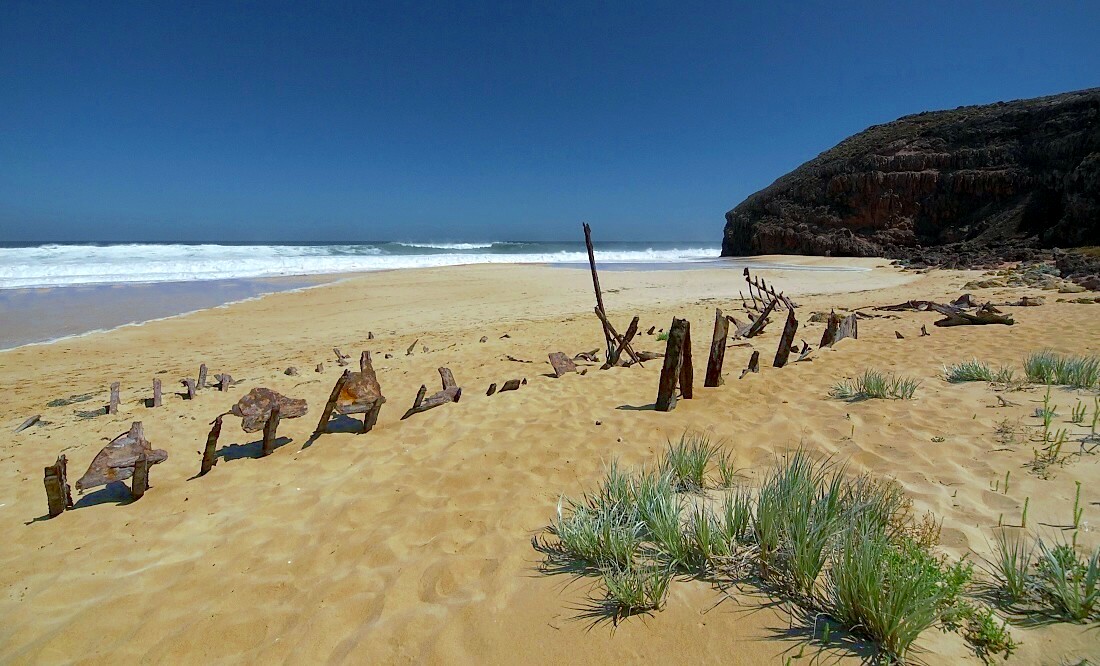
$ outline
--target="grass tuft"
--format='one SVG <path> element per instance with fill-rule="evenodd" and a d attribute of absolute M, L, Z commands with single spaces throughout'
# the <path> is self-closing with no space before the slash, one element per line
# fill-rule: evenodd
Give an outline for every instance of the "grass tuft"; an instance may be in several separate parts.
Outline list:
<path fill-rule="evenodd" d="M 676 443 L 670 441 L 668 450 L 662 462 L 662 468 L 669 473 L 678 490 L 683 491 L 702 491 L 706 486 L 706 474 L 713 460 L 719 453 L 718 447 L 712 444 L 705 434 L 688 432 L 682 435 Z"/>
<path fill-rule="evenodd" d="M 981 381 L 986 382 L 1007 383 L 1012 381 L 1014 372 L 1011 368 L 1003 367 L 995 370 L 985 362 L 976 359 L 944 367 L 943 372 L 944 380 L 954 383 Z"/>
<path fill-rule="evenodd" d="M 621 619 L 635 614 L 658 610 L 664 606 L 672 576 L 669 569 L 654 565 L 644 565 L 629 567 L 606 566 L 601 573 L 606 590 L 606 601 L 616 619 Z"/>
<path fill-rule="evenodd" d="M 1089 389 L 1100 388 L 1100 357 L 1080 355 L 1062 355 L 1048 350 L 1034 353 L 1028 356 L 1024 363 L 1025 374 L 1029 382 Z"/>
<path fill-rule="evenodd" d="M 1039 552 L 1036 565 L 1036 577 L 1039 595 L 1057 612 L 1068 619 L 1078 622 L 1085 621 L 1100 611 L 1100 547 L 1087 562 L 1081 558 L 1070 544 L 1059 544 L 1049 548 L 1040 538 L 1038 542 Z"/>
<path fill-rule="evenodd" d="M 912 399 L 921 382 L 910 378 L 897 376 L 872 369 L 868 369 L 860 376 L 852 380 L 844 380 L 835 384 L 832 388 L 829 395 L 834 398 L 851 401 L 871 399 Z"/>

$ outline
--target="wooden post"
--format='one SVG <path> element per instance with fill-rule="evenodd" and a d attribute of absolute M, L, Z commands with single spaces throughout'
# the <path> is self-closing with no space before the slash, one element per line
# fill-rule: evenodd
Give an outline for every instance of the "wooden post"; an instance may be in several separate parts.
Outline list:
<path fill-rule="evenodd" d="M 280 418 L 279 414 L 280 410 L 279 404 L 277 402 L 272 405 L 269 417 L 263 429 L 262 450 L 261 455 L 267 457 L 273 450 L 275 445 L 277 428 L 279 423 Z"/>
<path fill-rule="evenodd" d="M 149 470 L 150 464 L 146 453 L 143 451 L 138 454 L 134 467 L 134 470 L 131 483 L 131 495 L 133 500 L 138 500 L 143 496 L 149 487 Z"/>
<path fill-rule="evenodd" d="M 371 356 L 369 351 L 364 350 L 361 354 L 360 361 L 360 366 L 361 372 L 373 372 Z"/>
<path fill-rule="evenodd" d="M 759 373 L 759 351 L 754 351 L 750 357 L 750 360 L 747 367 L 748 371 L 755 373 Z"/>
<path fill-rule="evenodd" d="M 827 321 L 826 329 L 823 334 L 819 344 L 819 348 L 831 347 L 836 342 L 840 321 L 840 317 L 831 311 Z"/>
<path fill-rule="evenodd" d="M 425 398 L 427 390 L 426 385 L 421 385 L 416 396 L 414 399 L 413 409 L 418 408 L 423 402 Z"/>
<path fill-rule="evenodd" d="M 158 407 L 162 406 L 162 381 L 158 378 L 154 378 L 153 383 L 153 396 L 152 407 Z"/>
<path fill-rule="evenodd" d="M 184 379 L 180 381 L 185 387 L 187 400 L 192 400 L 195 398 L 196 390 L 196 386 L 195 381 L 189 378 Z"/>
<path fill-rule="evenodd" d="M 350 370 L 345 369 L 334 385 L 314 433 L 316 435 L 326 432 L 328 423 L 337 401 L 345 383 L 348 379 L 350 375 Z"/>
<path fill-rule="evenodd" d="M 676 401 L 675 389 L 681 375 L 682 350 L 687 329 L 685 320 L 674 318 L 668 336 L 664 360 L 659 382 L 658 395 L 655 407 L 656 410 L 665 412 L 670 411 L 675 407 Z"/>
<path fill-rule="evenodd" d="M 922 325 L 921 328 L 921 337 L 929 336 L 929 334 L 926 328 L 926 325 Z"/>
<path fill-rule="evenodd" d="M 706 387 L 718 387 L 721 383 L 721 375 L 728 334 L 729 321 L 720 309 L 716 307 L 716 316 L 704 385 Z"/>
<path fill-rule="evenodd" d="M 441 378 L 443 390 L 449 389 L 453 387 L 457 387 L 457 384 L 450 369 L 445 367 L 441 367 L 436 370 L 439 372 Z"/>
<path fill-rule="evenodd" d="M 491 383 L 487 390 L 486 395 L 486 396 L 490 396 L 497 392 L 497 383 L 493 382 L 495 383 Z"/>
<path fill-rule="evenodd" d="M 690 330 L 690 322 L 684 319 L 684 340 L 682 348 L 682 357 L 680 371 L 679 384 L 682 398 L 687 399 L 693 399 L 693 371 L 691 341 Z"/>
<path fill-rule="evenodd" d="M 198 373 L 198 379 L 195 387 L 199 390 L 203 389 L 207 387 L 207 367 L 205 363 L 201 363 Z"/>
<path fill-rule="evenodd" d="M 119 394 L 120 386 L 120 382 L 113 382 L 110 386 L 110 393 L 109 404 L 107 408 L 107 413 L 112 415 L 117 414 L 120 400 Z"/>
<path fill-rule="evenodd" d="M 605 327 L 609 330 L 613 344 L 617 343 L 622 344 L 626 352 L 633 361 L 642 365 L 641 359 L 633 349 L 629 341 L 625 341 L 623 337 L 619 335 L 604 313 L 596 307 L 595 312 Z"/>
<path fill-rule="evenodd" d="M 793 309 L 788 309 L 788 314 L 786 322 L 773 363 L 773 367 L 781 368 L 785 366 L 787 362 L 798 326 L 798 322 L 795 317 Z"/>
<path fill-rule="evenodd" d="M 606 317 L 606 310 L 604 304 L 595 261 L 590 226 L 586 223 L 582 223 L 585 236 L 585 240 L 586 246 L 596 298 L 598 311 L 602 314 L 601 319 L 603 326 L 607 351 L 607 358 L 610 358 L 613 349 L 614 341 Z"/>
<path fill-rule="evenodd" d="M 44 468 L 44 482 L 48 503 L 48 514 L 51 518 L 61 514 L 67 509 L 73 506 L 70 487 L 67 481 L 67 458 L 61 454 L 53 465 Z"/>
<path fill-rule="evenodd" d="M 847 337 L 858 339 L 858 318 L 854 312 L 841 320 L 838 327 L 835 341 L 839 341 Z"/>
<path fill-rule="evenodd" d="M 778 302 L 773 298 L 760 313 L 749 328 L 744 335 L 745 338 L 750 338 L 762 332 L 767 323 L 767 319 L 776 306 Z"/>
<path fill-rule="evenodd" d="M 199 476 L 205 475 L 217 464 L 216 449 L 222 426 L 223 415 L 219 415 L 213 423 L 208 435 L 202 457 Z"/>
<path fill-rule="evenodd" d="M 232 383 L 232 377 L 227 373 L 222 373 L 220 376 L 219 387 L 219 391 L 224 392 L 228 391 Z"/>
<path fill-rule="evenodd" d="M 372 408 L 365 412 L 361 433 L 366 433 L 372 430 L 377 421 L 382 405 L 381 401 L 377 401 Z"/>

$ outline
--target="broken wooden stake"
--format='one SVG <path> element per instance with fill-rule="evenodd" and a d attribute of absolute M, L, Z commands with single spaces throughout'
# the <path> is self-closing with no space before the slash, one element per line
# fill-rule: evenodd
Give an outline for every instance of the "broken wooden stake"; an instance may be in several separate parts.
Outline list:
<path fill-rule="evenodd" d="M 750 338 L 761 333 L 764 329 L 768 322 L 768 317 L 777 305 L 778 303 L 777 299 L 772 299 L 757 317 L 749 328 L 744 334 L 744 338 Z"/>
<path fill-rule="evenodd" d="M 486 396 L 490 396 L 497 392 L 497 384 L 495 383 L 491 383 L 487 390 L 486 395 Z"/>
<path fill-rule="evenodd" d="M 834 344 L 845 338 L 850 337 L 854 339 L 858 339 L 858 319 L 855 313 L 849 315 L 841 320 L 837 329 L 836 336 Z"/>
<path fill-rule="evenodd" d="M 682 398 L 687 399 L 693 399 L 693 372 L 692 355 L 690 331 L 690 322 L 684 319 L 684 333 L 683 344 L 681 349 L 682 357 L 680 368 L 679 384 Z"/>
<path fill-rule="evenodd" d="M 109 402 L 106 413 L 112 415 L 117 414 L 120 400 L 119 394 L 120 388 L 120 382 L 115 382 L 110 385 L 110 395 Z"/>
<path fill-rule="evenodd" d="M 228 391 L 233 381 L 231 376 L 227 373 L 222 373 L 219 377 L 219 391 L 224 392 Z"/>
<path fill-rule="evenodd" d="M 324 371 L 324 364 L 322 363 L 318 363 L 315 367 L 315 373 L 323 373 Z"/>
<path fill-rule="evenodd" d="M 511 391 L 518 390 L 521 385 L 521 379 L 511 379 L 506 381 L 500 389 L 499 392 Z"/>
<path fill-rule="evenodd" d="M 23 431 L 39 422 L 42 416 L 38 415 L 35 415 L 30 417 L 20 424 L 14 431 L 14 433 L 18 433 Z"/>
<path fill-rule="evenodd" d="M 149 459 L 145 451 L 140 451 L 134 463 L 131 485 L 131 498 L 135 501 L 141 498 L 149 488 L 149 471 L 151 464 Z"/>
<path fill-rule="evenodd" d="M 654 335 L 654 332 L 656 328 L 655 326 L 651 326 L 647 331 L 646 334 L 651 336 Z"/>
<path fill-rule="evenodd" d="M 70 486 L 67 482 L 67 461 L 66 456 L 61 454 L 53 465 L 44 468 L 44 483 L 48 504 L 48 517 L 55 517 L 73 506 Z"/>
<path fill-rule="evenodd" d="M 153 390 L 152 407 L 158 407 L 162 406 L 162 381 L 158 378 L 154 378 L 153 383 Z"/>
<path fill-rule="evenodd" d="M 217 463 L 216 450 L 223 422 L 223 415 L 219 415 L 213 423 L 207 438 L 201 461 L 199 476 L 207 474 Z"/>
<path fill-rule="evenodd" d="M 261 456 L 265 457 L 271 454 L 275 445 L 277 428 L 280 420 L 280 405 L 276 401 L 271 407 L 267 421 L 264 426 L 263 433 Z"/>
<path fill-rule="evenodd" d="M 413 353 L 416 345 L 419 340 L 419 338 L 418 338 L 414 340 L 412 344 L 410 344 L 406 351 L 406 356 L 414 354 Z"/>
<path fill-rule="evenodd" d="M 721 383 L 721 375 L 728 334 L 729 320 L 720 309 L 716 308 L 716 314 L 712 340 L 704 384 L 705 387 L 718 387 Z"/>
<path fill-rule="evenodd" d="M 562 352 L 554 352 L 549 354 L 549 361 L 554 371 L 555 377 L 559 378 L 568 373 L 576 371 L 576 366 L 572 359 Z"/>
<path fill-rule="evenodd" d="M 920 336 L 923 337 L 928 336 L 930 335 L 927 330 L 925 325 L 921 325 L 921 331 Z"/>
<path fill-rule="evenodd" d="M 637 333 L 639 319 L 636 315 L 630 323 L 626 332 L 621 338 L 617 336 L 617 343 L 607 361 L 604 365 L 602 369 L 606 369 L 618 365 L 623 352 Z M 631 355 L 634 360 L 640 362 L 636 354 Z"/>
<path fill-rule="evenodd" d="M 601 290 L 594 255 L 594 251 L 591 236 L 591 227 L 586 223 L 582 223 L 592 279 L 596 298 L 596 308 L 601 320 L 605 337 L 607 358 L 610 358 L 614 346 L 615 338 L 612 337 L 612 331 L 609 323 L 603 315 L 606 311 Z"/>
<path fill-rule="evenodd" d="M 831 347 L 835 342 L 840 322 L 840 318 L 834 311 L 829 314 L 826 327 L 819 344 L 819 348 Z"/>
<path fill-rule="evenodd" d="M 795 317 L 793 309 L 788 309 L 788 315 L 786 321 L 773 364 L 773 367 L 781 368 L 785 366 L 787 362 L 798 326 L 798 322 Z"/>
<path fill-rule="evenodd" d="M 198 391 L 207 387 L 207 367 L 205 363 L 201 363 L 198 373 L 198 378 L 195 387 Z"/>
<path fill-rule="evenodd" d="M 189 400 L 193 400 L 195 398 L 196 390 L 196 384 L 194 380 L 189 378 L 181 380 L 181 382 L 185 387 L 186 392 L 185 399 Z"/>
<path fill-rule="evenodd" d="M 666 348 L 662 371 L 660 376 L 657 399 L 655 405 L 655 410 L 666 412 L 674 409 L 677 399 L 675 390 L 681 375 L 681 368 L 684 342 L 687 331 L 686 320 L 673 318 L 666 343 Z"/>
<path fill-rule="evenodd" d="M 404 420 L 415 414 L 431 409 L 450 402 L 459 403 L 462 390 L 455 381 L 453 375 L 449 369 L 441 366 L 438 370 L 443 386 L 442 390 L 426 398 L 422 397 L 427 388 L 422 387 L 423 391 L 419 392 L 413 406 L 400 418 Z"/>
<path fill-rule="evenodd" d="M 368 335 L 367 339 L 369 340 L 373 340 L 374 338 L 373 332 L 369 331 L 368 330 Z"/>
<path fill-rule="evenodd" d="M 899 331 L 895 330 L 896 339 L 904 339 L 904 337 Z"/>
<path fill-rule="evenodd" d="M 343 354 L 338 348 L 334 347 L 332 350 L 337 358 L 337 364 L 342 367 L 348 365 L 347 359 L 348 355 Z"/>
<path fill-rule="evenodd" d="M 759 351 L 754 350 L 750 357 L 748 365 L 741 373 L 740 378 L 751 372 L 754 373 L 759 373 Z"/>
<path fill-rule="evenodd" d="M 639 358 L 628 341 L 624 341 L 623 337 L 618 334 L 614 327 L 607 318 L 605 313 L 597 308 L 595 311 L 597 315 L 610 332 L 613 343 L 618 343 L 622 345 L 627 353 L 634 362 L 640 362 Z M 608 357 L 610 359 L 610 354 L 614 352 L 613 348 Z"/>

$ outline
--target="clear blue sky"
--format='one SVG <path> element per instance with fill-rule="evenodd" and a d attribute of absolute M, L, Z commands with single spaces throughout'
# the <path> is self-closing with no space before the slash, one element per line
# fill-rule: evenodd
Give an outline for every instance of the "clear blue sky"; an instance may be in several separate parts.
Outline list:
<path fill-rule="evenodd" d="M 500 3 L 56 2 L 7 0 L 0 4 L 0 240 L 419 240 L 572 239 L 587 219 L 604 239 L 720 240 L 724 212 L 784 173 L 866 126 L 924 110 L 1042 95 L 1100 85 L 1100 2 L 844 2 L 796 3 L 504 2 Z"/>

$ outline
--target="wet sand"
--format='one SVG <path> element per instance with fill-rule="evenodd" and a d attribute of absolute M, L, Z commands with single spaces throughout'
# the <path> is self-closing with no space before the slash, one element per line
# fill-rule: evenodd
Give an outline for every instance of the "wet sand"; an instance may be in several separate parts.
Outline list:
<path fill-rule="evenodd" d="M 781 326 L 726 352 L 726 385 L 700 388 L 715 306 L 736 314 L 742 277 L 730 269 L 601 273 L 612 321 L 666 329 L 673 315 L 692 320 L 697 394 L 668 414 L 652 411 L 661 362 L 552 379 L 546 355 L 601 347 L 588 273 L 541 266 L 468 266 L 363 275 L 305 291 L 283 293 L 134 327 L 0 352 L 0 425 L 8 434 L 0 444 L 0 661 L 14 663 L 202 662 L 451 663 L 782 663 L 806 645 L 805 629 L 782 607 L 748 587 L 721 588 L 702 580 L 676 580 L 664 611 L 613 625 L 586 616 L 592 581 L 543 574 L 530 539 L 550 520 L 559 496 L 590 491 L 611 459 L 629 467 L 647 464 L 687 428 L 707 432 L 730 451 L 752 485 L 779 453 L 796 445 L 900 482 L 919 512 L 930 510 L 943 520 L 942 551 L 951 556 L 987 557 L 998 516 L 1017 518 L 1027 497 L 1032 530 L 1049 537 L 1068 521 L 1077 480 L 1084 484 L 1085 527 L 1078 540 L 1090 550 L 1100 544 L 1099 456 L 1082 456 L 1044 480 L 1026 471 L 1033 452 L 1026 437 L 1006 443 L 995 434 L 1001 425 L 1032 426 L 1040 389 L 1014 391 L 1004 407 L 986 384 L 948 384 L 938 377 L 941 364 L 975 358 L 1018 368 L 1027 352 L 1045 349 L 1100 354 L 1099 306 L 1055 302 L 1050 293 L 1027 289 L 979 290 L 975 297 L 1002 301 L 1033 293 L 1048 296 L 1044 307 L 1010 308 L 1017 325 L 936 329 L 932 313 L 886 313 L 860 322 L 860 337 L 782 369 L 770 368 Z M 880 260 L 782 259 L 814 267 L 857 266 L 873 270 L 853 272 L 760 271 L 799 303 L 800 337 L 816 343 L 825 325 L 808 321 L 810 312 L 956 295 L 973 271 L 900 272 Z M 152 489 L 133 504 L 118 489 L 98 489 L 78 498 L 76 509 L 46 521 L 41 468 L 65 452 L 75 481 L 101 446 L 136 420 L 171 458 L 151 471 Z M 210 420 L 257 385 L 309 400 L 309 415 L 280 425 L 281 444 L 269 458 L 254 459 L 258 439 L 227 419 L 221 463 L 206 477 L 194 478 Z M 333 345 L 353 355 L 371 349 L 387 401 L 376 429 L 365 436 L 341 431 L 310 440 L 317 416 L 337 375 Z M 1012 629 L 1022 646 L 1009 663 L 1059 663 L 1100 656 L 1094 628 L 1060 623 Z M 922 380 L 914 401 L 839 402 L 825 397 L 831 384 L 872 366 Z M 243 381 L 228 394 L 207 390 L 190 402 L 171 393 L 159 410 L 143 406 L 153 377 L 163 377 L 167 389 L 202 363 Z M 439 366 L 449 366 L 465 390 L 462 401 L 399 421 L 421 384 L 437 387 Z M 919 659 L 928 664 L 981 663 L 959 636 L 930 629 L 918 639 Z M 861 663 L 867 645 L 805 646 L 807 663 Z M 122 382 L 120 414 L 83 419 L 75 412 L 105 404 L 110 381 Z M 487 384 L 522 377 L 530 382 L 518 391 L 485 397 Z M 1089 393 L 1054 389 L 1059 415 Z M 761 352 L 761 373 L 737 380 L 754 347 Z M 38 413 L 47 424 L 10 434 L 25 417 Z M 637 349 L 664 351 L 656 336 L 641 335 Z M 48 407 L 50 400 L 91 393 L 82 403 Z M 1010 469 L 1013 489 L 1006 495 L 992 487 Z"/>

